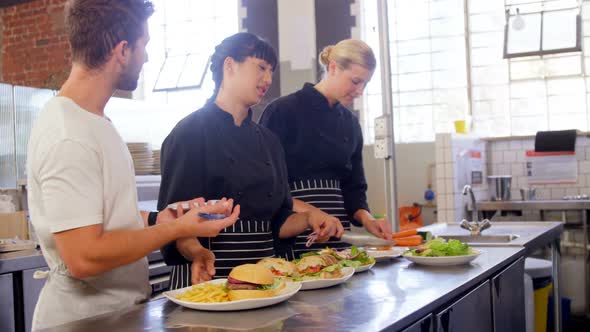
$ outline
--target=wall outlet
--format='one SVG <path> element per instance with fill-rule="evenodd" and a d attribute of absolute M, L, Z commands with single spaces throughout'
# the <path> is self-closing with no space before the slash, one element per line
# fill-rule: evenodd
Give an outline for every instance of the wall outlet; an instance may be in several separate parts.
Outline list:
<path fill-rule="evenodd" d="M 390 146 L 389 138 L 387 137 L 385 138 L 376 138 L 374 144 L 374 157 L 378 159 L 387 159 L 391 157 Z"/>
<path fill-rule="evenodd" d="M 383 115 L 374 119 L 374 126 L 375 138 L 381 138 L 388 137 L 390 136 L 389 123 L 389 116 L 387 115 Z"/>

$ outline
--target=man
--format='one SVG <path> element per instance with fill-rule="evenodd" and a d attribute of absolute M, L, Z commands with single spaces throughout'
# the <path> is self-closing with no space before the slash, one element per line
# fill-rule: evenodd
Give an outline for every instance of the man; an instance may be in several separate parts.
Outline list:
<path fill-rule="evenodd" d="M 119 310 L 147 299 L 150 293 L 146 255 L 175 239 L 199 236 L 214 236 L 237 220 L 239 205 L 227 219 L 204 222 L 196 212 L 231 213 L 233 202 L 225 200 L 220 204 L 195 208 L 184 214 L 180 203 L 176 212 L 169 210 L 149 215 L 138 211 L 133 164 L 127 147 L 110 121 L 104 114 L 105 105 L 116 89 L 132 90 L 136 88 L 140 71 L 147 58 L 145 48 L 148 41 L 147 20 L 153 13 L 153 6 L 149 0 L 70 0 L 66 7 L 66 25 L 72 52 L 73 63 L 71 73 L 57 96 L 46 104 L 32 131 L 29 145 L 27 166 L 30 214 L 45 258 L 50 269 L 49 276 L 39 298 L 33 320 L 33 329 L 47 328 L 91 316 Z M 199 198 L 188 203 L 204 202 Z"/>

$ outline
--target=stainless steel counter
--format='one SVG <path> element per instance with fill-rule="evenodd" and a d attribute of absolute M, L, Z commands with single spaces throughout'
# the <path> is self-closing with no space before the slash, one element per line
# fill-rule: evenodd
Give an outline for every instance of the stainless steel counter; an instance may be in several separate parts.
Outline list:
<path fill-rule="evenodd" d="M 509 242 L 503 243 L 500 246 L 517 247 L 524 247 L 527 255 L 531 253 L 535 250 L 552 244 L 560 235 L 563 231 L 563 223 L 559 222 L 497 222 L 491 221 L 491 228 L 487 229 L 482 232 L 483 235 L 490 234 L 500 235 L 501 234 L 518 234 L 519 237 Z M 435 224 L 421 228 L 421 230 L 430 231 L 435 235 L 467 235 L 470 233 L 466 230 L 461 228 L 458 223 L 442 223 Z"/>
<path fill-rule="evenodd" d="M 38 250 L 24 250 L 18 251 L 4 253 L 0 253 L 0 274 L 10 273 L 12 272 L 43 267 L 47 266 L 47 265 L 40 251 Z"/>
<path fill-rule="evenodd" d="M 325 289 L 299 292 L 286 303 L 262 309 L 234 312 L 202 312 L 182 308 L 165 299 L 156 300 L 131 308 L 127 311 L 108 314 L 74 322 L 47 331 L 160 331 L 177 328 L 173 331 L 218 331 L 252 329 L 270 331 L 290 330 L 305 331 L 378 331 L 386 329 L 398 331 L 429 314 L 501 270 L 524 254 L 524 248 L 484 248 L 482 254 L 469 265 L 450 267 L 427 267 L 414 264 L 402 258 L 378 263 L 372 270 L 354 275 L 346 284 Z"/>
<path fill-rule="evenodd" d="M 590 200 L 533 200 L 529 201 L 477 201 L 477 209 L 481 211 L 516 210 L 556 210 L 560 211 L 571 210 L 590 210 Z"/>

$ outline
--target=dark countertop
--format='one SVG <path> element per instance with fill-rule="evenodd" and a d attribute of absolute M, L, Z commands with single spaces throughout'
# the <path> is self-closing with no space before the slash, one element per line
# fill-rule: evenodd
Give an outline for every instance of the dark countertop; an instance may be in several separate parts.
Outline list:
<path fill-rule="evenodd" d="M 40 251 L 41 250 L 32 249 L 30 250 L 26 250 L 16 251 L 12 252 L 0 253 L 0 274 L 10 273 L 16 271 L 38 268 L 46 267 L 47 265 Z"/>
<path fill-rule="evenodd" d="M 217 331 L 253 329 L 267 331 L 291 330 L 302 331 L 377 331 L 387 329 L 397 331 L 403 329 L 432 312 L 440 309 L 444 304 L 461 295 L 524 255 L 525 251 L 522 247 L 482 248 L 483 253 L 469 265 L 450 267 L 429 267 L 417 265 L 401 258 L 379 262 L 372 270 L 354 275 L 347 283 L 330 288 L 299 292 L 287 302 L 267 308 L 234 312 L 207 312 L 184 309 L 165 299 L 159 299 L 131 308 L 127 311 L 108 314 L 78 321 L 51 330 L 59 331 Z"/>

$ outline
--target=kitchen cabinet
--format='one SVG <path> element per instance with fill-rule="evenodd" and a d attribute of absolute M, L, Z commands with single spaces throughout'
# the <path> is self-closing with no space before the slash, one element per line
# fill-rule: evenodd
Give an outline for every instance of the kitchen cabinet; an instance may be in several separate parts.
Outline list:
<path fill-rule="evenodd" d="M 401 331 L 404 332 L 432 332 L 433 330 L 433 325 L 434 319 L 433 321 L 432 315 L 429 315 L 415 323 L 409 327 Z"/>
<path fill-rule="evenodd" d="M 490 293 L 490 281 L 487 280 L 436 315 L 436 324 L 438 332 L 470 332 L 474 331 L 483 332 L 493 332 Z"/>
<path fill-rule="evenodd" d="M 15 331 L 15 320 L 14 303 L 13 282 L 13 278 L 12 274 L 2 274 L 0 277 L 0 331 L 12 332 Z"/>
<path fill-rule="evenodd" d="M 44 271 L 49 268 L 42 268 L 40 269 L 34 269 L 24 270 L 22 275 L 23 291 L 23 299 L 24 319 L 25 331 L 27 332 L 31 331 L 31 327 L 34 310 L 36 305 L 42 288 L 44 284 L 46 279 L 34 279 L 33 276 L 36 271 Z"/>
<path fill-rule="evenodd" d="M 513 331 L 518 332 L 526 330 L 525 324 L 524 297 L 524 257 L 522 257 L 497 275 L 491 279 L 491 283 L 494 331 L 501 332 L 508 332 Z"/>

